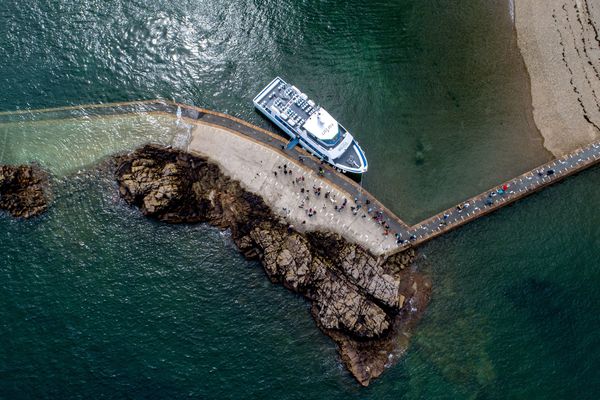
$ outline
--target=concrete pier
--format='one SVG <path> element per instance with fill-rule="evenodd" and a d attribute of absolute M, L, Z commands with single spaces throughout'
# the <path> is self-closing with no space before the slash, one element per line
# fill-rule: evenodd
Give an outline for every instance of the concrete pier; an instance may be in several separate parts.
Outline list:
<path fill-rule="evenodd" d="M 504 182 L 489 190 L 462 202 L 458 205 L 435 215 L 409 228 L 404 234 L 410 239 L 400 247 L 416 246 L 512 203 L 557 182 L 569 176 L 600 163 L 600 141 L 585 146 L 561 157 L 553 160 L 508 181 Z"/>
<path fill-rule="evenodd" d="M 377 256 L 393 250 L 397 247 L 396 238 L 384 226 L 368 214 L 366 208 L 356 208 L 360 203 L 356 192 L 352 194 L 340 187 L 333 181 L 319 174 L 319 169 L 324 167 L 309 161 L 291 157 L 277 146 L 271 146 L 254 138 L 250 138 L 234 130 L 195 119 L 191 133 L 191 140 L 185 150 L 204 156 L 217 163 L 227 175 L 239 181 L 246 190 L 261 195 L 274 212 L 284 219 L 298 231 L 322 230 L 335 232 L 349 240 L 369 249 Z M 308 159 L 307 155 L 299 155 Z"/>
<path fill-rule="evenodd" d="M 516 177 L 414 225 L 410 226 L 395 215 L 356 182 L 310 155 L 299 146 L 286 150 L 286 138 L 255 126 L 237 118 L 209 110 L 163 101 L 138 102 L 61 108 L 28 112 L 0 113 L 0 123 L 18 120 L 70 118 L 144 112 L 149 113 L 165 114 L 177 119 L 183 133 L 174 139 L 173 146 L 205 156 L 218 164 L 228 175 L 237 180 L 249 191 L 261 195 L 277 214 L 299 231 L 324 230 L 336 232 L 348 240 L 359 244 L 376 255 L 387 255 L 421 244 L 514 202 L 564 178 L 600 163 L 600 142 L 592 143 Z"/>
<path fill-rule="evenodd" d="M 380 203 L 359 185 L 327 165 L 321 165 L 299 147 L 283 151 L 284 139 L 254 126 L 225 115 L 204 110 L 193 122 L 198 125 L 195 135 L 200 135 L 202 124 L 209 123 L 220 126 L 247 137 L 251 137 L 265 145 L 270 146 L 273 152 L 279 153 L 269 167 L 273 168 L 287 160 L 288 165 L 294 165 L 294 174 L 307 173 L 311 180 L 305 187 L 323 186 L 337 194 L 337 198 L 346 198 L 352 206 L 361 206 L 356 216 L 349 208 L 338 213 L 328 208 L 324 218 L 319 217 L 306 222 L 303 229 L 327 229 L 339 233 L 348 239 L 364 246 L 375 254 L 390 254 L 421 244 L 514 202 L 564 178 L 588 168 L 600 162 L 600 142 L 590 144 L 536 168 L 473 197 L 412 226 L 407 224 Z M 295 225 L 305 219 L 303 213 L 294 207 L 301 199 L 295 191 L 294 185 L 287 185 L 288 192 L 284 194 L 279 191 L 287 186 L 278 178 L 268 191 L 269 184 L 253 190 L 265 196 L 279 209 L 291 205 L 283 214 Z M 317 199 L 308 206 L 319 209 L 330 204 Z M 243 182 L 252 182 L 253 178 L 227 171 Z M 249 157 L 244 154 L 238 154 L 237 165 Z M 192 141 L 191 151 L 198 150 L 199 141 Z M 316 174 L 320 167 L 325 171 L 323 177 Z M 305 158 L 303 164 L 296 161 L 298 156 Z M 213 149 L 213 155 L 225 149 Z M 239 143 L 243 148 L 245 143 Z"/>

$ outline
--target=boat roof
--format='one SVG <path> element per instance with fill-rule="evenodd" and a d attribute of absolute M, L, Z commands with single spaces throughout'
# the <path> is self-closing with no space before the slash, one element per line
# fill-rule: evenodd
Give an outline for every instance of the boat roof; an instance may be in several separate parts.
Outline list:
<path fill-rule="evenodd" d="M 331 140 L 337 136 L 339 129 L 337 121 L 325 110 L 319 107 L 318 111 L 313 113 L 306 121 L 303 126 L 308 132 L 318 139 L 323 140 Z"/>

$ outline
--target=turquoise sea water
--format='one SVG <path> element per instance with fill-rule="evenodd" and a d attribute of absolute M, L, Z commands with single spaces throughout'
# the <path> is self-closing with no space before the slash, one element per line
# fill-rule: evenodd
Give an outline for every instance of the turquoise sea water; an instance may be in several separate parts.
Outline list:
<path fill-rule="evenodd" d="M 149 221 L 120 202 L 110 179 L 90 167 L 108 154 L 151 141 L 169 143 L 179 129 L 170 119 L 142 116 L 0 124 L 0 162 L 38 161 L 54 173 L 55 199 L 48 215 L 26 223 L 0 215 L 0 398 L 325 398 L 340 399 L 493 398 L 596 399 L 600 393 L 598 268 L 600 253 L 600 170 L 592 169 L 422 247 L 419 267 L 433 278 L 433 299 L 403 361 L 366 389 L 358 387 L 341 366 L 333 344 L 315 328 L 306 302 L 281 287 L 270 284 L 258 264 L 243 260 L 225 234 L 206 226 L 169 226 Z M 507 2 L 475 0 L 458 2 L 374 1 L 180 1 L 5 1 L 0 3 L 0 111 L 162 97 L 213 108 L 270 127 L 251 109 L 251 97 L 277 73 L 316 97 L 354 133 L 368 154 L 371 168 L 363 184 L 407 221 L 415 221 L 548 159 L 530 117 L 527 79 L 514 40 Z"/>

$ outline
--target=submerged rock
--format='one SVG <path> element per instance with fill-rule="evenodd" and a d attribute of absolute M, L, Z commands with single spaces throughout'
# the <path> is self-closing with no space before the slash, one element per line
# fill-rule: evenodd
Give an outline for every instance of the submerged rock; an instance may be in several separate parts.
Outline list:
<path fill-rule="evenodd" d="M 415 254 L 413 249 L 388 258 L 376 258 L 366 250 L 333 233 L 323 232 L 300 233 L 273 214 L 261 197 L 244 190 L 239 183 L 225 176 L 218 166 L 203 158 L 175 150 L 149 145 L 129 155 L 117 157 L 115 174 L 121 196 L 130 204 L 139 207 L 145 215 L 170 223 L 206 222 L 223 229 L 230 229 L 232 238 L 240 250 L 247 258 L 259 258 L 270 280 L 304 296 L 312 302 L 312 314 L 320 328 L 338 344 L 343 362 L 359 383 L 366 386 L 398 358 L 406 348 L 410 331 L 428 302 L 430 289 L 428 281 L 411 267 Z"/>
<path fill-rule="evenodd" d="M 0 165 L 0 209 L 8 211 L 12 216 L 20 218 L 30 218 L 38 215 L 46 211 L 48 206 L 48 174 L 36 166 L 26 165 L 14 166 L 4 165 Z"/>

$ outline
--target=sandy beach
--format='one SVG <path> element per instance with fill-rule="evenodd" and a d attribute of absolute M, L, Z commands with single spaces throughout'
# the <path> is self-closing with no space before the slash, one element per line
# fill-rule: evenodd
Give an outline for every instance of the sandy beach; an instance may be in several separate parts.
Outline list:
<path fill-rule="evenodd" d="M 589 0 L 515 0 L 515 23 L 519 46 L 530 76 L 534 119 L 544 139 L 544 146 L 556 156 L 566 153 L 600 138 L 600 4 Z"/>

